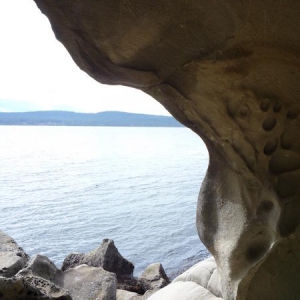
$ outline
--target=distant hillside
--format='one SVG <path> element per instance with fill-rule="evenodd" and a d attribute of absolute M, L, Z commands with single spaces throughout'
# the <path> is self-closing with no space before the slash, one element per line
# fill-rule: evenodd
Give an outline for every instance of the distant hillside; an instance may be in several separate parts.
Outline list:
<path fill-rule="evenodd" d="M 178 127 L 183 126 L 178 122 L 172 117 L 129 113 L 112 111 L 96 113 L 78 113 L 63 111 L 36 111 L 34 112 L 10 113 L 0 112 L 0 125 L 25 125 L 48 126 L 122 126 L 145 127 Z"/>

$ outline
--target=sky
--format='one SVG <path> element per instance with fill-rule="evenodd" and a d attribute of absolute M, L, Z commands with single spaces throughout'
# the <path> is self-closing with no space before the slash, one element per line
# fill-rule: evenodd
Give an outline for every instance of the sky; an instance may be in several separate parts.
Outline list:
<path fill-rule="evenodd" d="M 155 100 L 141 91 L 123 86 L 109 86 L 98 83 L 78 68 L 62 44 L 55 39 L 48 20 L 39 10 L 33 0 L 0 0 L 0 112 L 15 112 L 45 110 L 65 110 L 79 112 L 121 111 L 150 114 L 169 115 L 167 111 Z"/>

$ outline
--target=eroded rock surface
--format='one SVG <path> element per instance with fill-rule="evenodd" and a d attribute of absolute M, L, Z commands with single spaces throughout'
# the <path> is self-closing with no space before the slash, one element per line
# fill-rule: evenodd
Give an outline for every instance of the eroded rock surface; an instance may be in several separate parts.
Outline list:
<path fill-rule="evenodd" d="M 170 281 L 165 272 L 162 265 L 159 263 L 155 263 L 150 265 L 145 269 L 141 275 L 138 280 L 142 288 L 143 292 L 145 292 L 148 290 L 157 290 L 162 288 L 169 284 Z"/>
<path fill-rule="evenodd" d="M 84 264 L 95 267 L 101 267 L 105 270 L 116 274 L 118 278 L 127 277 L 132 277 L 134 268 L 134 265 L 122 256 L 119 252 L 115 245 L 113 240 L 108 239 L 104 239 L 101 244 L 97 249 L 90 252 L 86 254 L 79 254 L 75 253 L 67 256 L 63 263 L 62 270 L 64 271 L 71 267 L 73 268 L 79 265 Z"/>
<path fill-rule="evenodd" d="M 63 276 L 63 272 L 57 268 L 53 262 L 47 257 L 42 255 L 36 255 L 30 259 L 26 265 L 17 275 L 20 276 L 35 276 L 43 278 L 58 285 L 60 285 Z"/>
<path fill-rule="evenodd" d="M 49 18 L 56 36 L 66 47 L 77 64 L 92 77 L 100 82 L 111 84 L 122 84 L 138 88 L 151 95 L 166 107 L 177 119 L 202 137 L 209 151 L 210 161 L 207 173 L 200 192 L 197 211 L 197 225 L 200 238 L 216 259 L 224 299 L 251 299 L 263 289 L 267 295 L 272 287 L 257 279 L 268 275 L 272 286 L 277 286 L 277 296 L 271 299 L 286 300 L 283 290 L 288 286 L 295 300 L 300 298 L 298 284 L 300 280 L 299 261 L 289 254 L 282 259 L 281 254 L 292 244 L 295 250 L 299 245 L 300 201 L 300 147 L 299 141 L 300 117 L 300 17 L 300 2 L 296 0 L 278 1 L 271 0 L 253 1 L 220 1 L 202 0 L 180 1 L 156 0 L 150 1 L 124 0 L 66 0 L 62 1 L 44 0 L 34 0 Z M 289 281 L 285 276 L 271 276 L 270 271 L 277 268 L 294 279 Z M 289 274 L 289 265 L 294 265 Z"/>
<path fill-rule="evenodd" d="M 0 299 L 11 300 L 72 300 L 72 299 L 68 291 L 62 289 L 56 285 L 40 277 L 32 276 L 27 276 L 23 277 L 19 276 L 15 276 L 11 278 L 0 277 Z"/>
<path fill-rule="evenodd" d="M 86 265 L 81 265 L 74 268 L 71 268 L 64 272 L 63 283 L 63 287 L 69 291 L 71 295 L 73 300 L 93 300 L 97 299 L 102 300 L 116 300 L 116 288 L 117 284 L 116 275 L 112 273 L 106 271 L 100 267 L 90 267 Z"/>
<path fill-rule="evenodd" d="M 45 285 L 47 281 L 49 286 L 56 286 L 58 291 L 62 293 L 67 293 L 74 300 L 94 300 L 98 298 L 102 300 L 114 300 L 116 297 L 116 291 L 117 283 L 115 274 L 106 271 L 101 267 L 94 267 L 82 264 L 73 268 L 69 267 L 65 272 L 59 270 L 51 260 L 45 256 L 37 255 L 30 259 L 25 268 L 18 272 L 17 277 L 24 277 L 27 281 L 31 278 L 41 278 Z M 53 298 L 53 296 L 50 292 L 51 297 Z"/>
<path fill-rule="evenodd" d="M 0 231 L 0 276 L 6 277 L 10 277 L 14 276 L 17 272 L 23 268 L 29 259 L 29 257 L 21 247 L 9 236 L 2 231 Z"/>

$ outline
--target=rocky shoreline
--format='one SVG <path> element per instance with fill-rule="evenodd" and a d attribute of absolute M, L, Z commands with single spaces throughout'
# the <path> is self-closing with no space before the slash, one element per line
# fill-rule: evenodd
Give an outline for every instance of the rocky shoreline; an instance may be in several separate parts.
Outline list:
<path fill-rule="evenodd" d="M 98 248 L 88 253 L 71 253 L 65 259 L 60 270 L 48 257 L 39 254 L 31 257 L 9 236 L 0 230 L 0 300 L 132 300 L 189 300 L 193 299 L 212 300 L 222 300 L 222 295 L 217 267 L 213 257 L 198 263 L 174 279 L 171 283 L 160 263 L 155 263 L 148 266 L 138 278 L 133 277 L 134 265 L 120 254 L 113 241 L 109 239 L 104 239 Z"/>
<path fill-rule="evenodd" d="M 68 255 L 65 259 L 61 269 L 58 269 L 50 259 L 42 255 L 36 255 L 30 258 L 28 254 L 8 235 L 0 230 L 0 299 L 11 300 L 35 300 L 39 299 L 56 300 L 87 300 L 91 299 L 104 300 L 142 300 L 146 299 L 155 291 L 169 284 L 169 280 L 161 264 L 160 263 L 150 264 L 138 278 L 133 276 L 134 265 L 126 259 L 122 257 L 115 245 L 113 240 L 104 239 L 101 245 L 95 250 L 85 254 L 81 253 L 73 253 Z"/>

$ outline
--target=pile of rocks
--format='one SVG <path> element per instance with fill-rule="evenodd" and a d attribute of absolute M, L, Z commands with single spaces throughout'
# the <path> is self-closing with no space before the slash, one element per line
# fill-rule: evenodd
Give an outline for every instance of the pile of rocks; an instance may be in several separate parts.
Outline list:
<path fill-rule="evenodd" d="M 148 298 L 156 291 L 167 285 L 169 281 L 160 263 L 150 265 L 142 274 L 139 278 L 134 278 L 133 273 L 134 267 L 132 263 L 122 257 L 115 246 L 113 241 L 108 239 L 103 240 L 102 244 L 95 250 L 86 254 L 78 253 L 74 253 L 67 256 L 60 271 L 47 256 L 37 255 L 30 258 L 18 244 L 10 237 L 0 230 L 0 299 L 11 300 L 83 300 L 144 300 Z"/>

